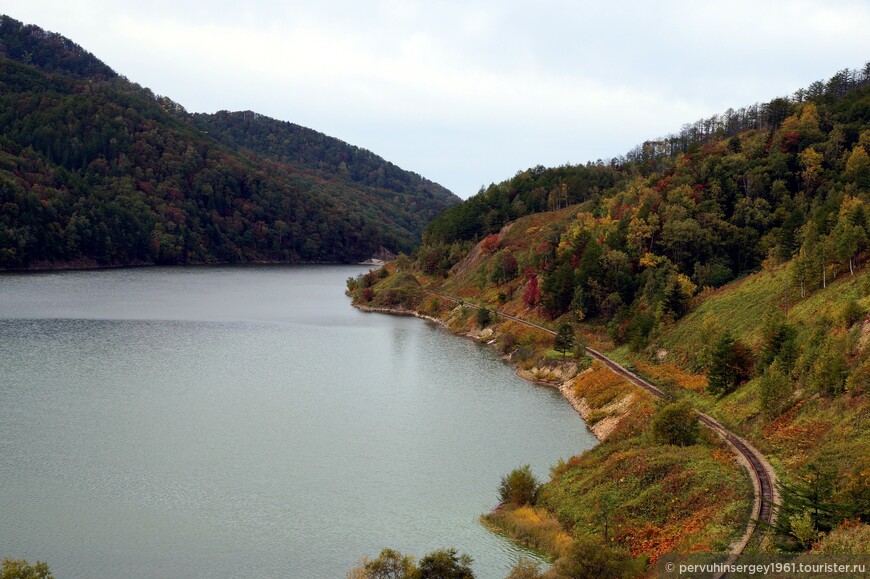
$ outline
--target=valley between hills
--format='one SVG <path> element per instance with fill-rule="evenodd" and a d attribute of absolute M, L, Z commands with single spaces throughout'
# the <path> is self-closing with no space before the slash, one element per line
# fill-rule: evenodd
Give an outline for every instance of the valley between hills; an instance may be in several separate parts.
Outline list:
<path fill-rule="evenodd" d="M 538 481 L 521 465 L 502 479 L 499 508 L 482 515 L 482 524 L 549 558 L 551 569 L 521 559 L 510 577 L 621 577 L 651 574 L 672 555 L 748 555 L 811 562 L 833 555 L 866 563 L 870 547 L 870 159 L 870 63 L 859 70 L 844 69 L 786 97 L 726 111 L 646 141 L 620 157 L 575 165 L 527 168 L 463 201 L 447 189 L 365 150 L 304 127 L 247 111 L 198 114 L 123 77 L 71 40 L 3 15 L 0 19 L 0 270 L 81 269 L 124 266 L 259 263 L 357 263 L 373 256 L 394 257 L 384 268 L 347 280 L 348 293 L 360 309 L 418 314 L 494 347 L 526 379 L 560 388 L 601 442 L 591 449 L 553 465 L 548 480 Z M 397 564 L 407 576 L 424 576 L 411 557 L 387 549 L 350 572 L 353 577 L 377 577 L 378 565 Z M 449 548 L 422 557 L 419 567 L 443 565 L 465 574 L 469 562 Z"/>

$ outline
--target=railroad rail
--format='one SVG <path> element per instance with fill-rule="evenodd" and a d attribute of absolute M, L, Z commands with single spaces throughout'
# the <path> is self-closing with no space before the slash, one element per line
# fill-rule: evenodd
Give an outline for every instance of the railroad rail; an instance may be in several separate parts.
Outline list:
<path fill-rule="evenodd" d="M 730 553 L 732 561 L 743 552 L 757 527 L 758 521 L 768 525 L 776 524 L 776 506 L 780 502 L 776 485 L 776 476 L 771 466 L 760 452 L 709 415 L 698 412 L 700 422 L 720 436 L 731 449 L 750 476 L 754 491 L 754 500 L 752 512 L 744 535 L 732 547 Z M 596 350 L 586 347 L 587 354 L 599 361 L 612 371 L 659 398 L 665 398 L 664 392 L 648 381 Z M 489 310 L 499 316 L 543 331 L 553 335 L 557 334 L 553 330 L 515 316 L 494 310 Z M 437 292 L 427 292 L 437 297 L 476 309 L 482 309 L 481 306 Z"/>

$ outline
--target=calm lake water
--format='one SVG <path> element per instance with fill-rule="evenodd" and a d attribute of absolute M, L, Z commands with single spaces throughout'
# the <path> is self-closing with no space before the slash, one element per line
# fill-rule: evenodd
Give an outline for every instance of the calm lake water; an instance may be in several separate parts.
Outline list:
<path fill-rule="evenodd" d="M 491 351 L 419 319 L 362 313 L 352 308 L 343 293 L 345 278 L 367 271 L 359 267 L 305 266 L 174 268 L 0 275 L 0 555 L 48 562 L 56 577 L 254 577 L 341 578 L 365 553 L 373 557 L 386 545 L 417 556 L 450 545 L 473 556 L 478 577 L 503 577 L 523 552 L 481 526 L 477 517 L 496 503 L 500 476 L 527 462 L 542 479 L 552 464 L 595 444 L 579 417 L 555 391 L 525 383 Z"/>

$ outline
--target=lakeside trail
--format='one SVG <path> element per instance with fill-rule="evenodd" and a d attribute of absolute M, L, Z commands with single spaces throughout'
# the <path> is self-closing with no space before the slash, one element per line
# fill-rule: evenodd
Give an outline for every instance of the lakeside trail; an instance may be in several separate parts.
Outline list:
<path fill-rule="evenodd" d="M 698 412 L 700 422 L 713 431 L 726 443 L 750 477 L 753 487 L 754 498 L 752 510 L 743 536 L 732 545 L 728 562 L 733 562 L 746 548 L 760 522 L 765 525 L 775 525 L 779 498 L 776 474 L 764 455 L 746 441 L 729 430 L 716 420 L 708 415 Z M 653 384 L 594 349 L 585 347 L 587 354 L 604 364 L 608 369 L 659 398 L 665 398 L 664 393 Z M 488 310 L 501 317 L 555 335 L 553 330 L 518 317 L 495 310 Z M 431 295 L 465 306 L 477 309 L 481 307 L 463 300 L 440 293 L 428 291 Z"/>

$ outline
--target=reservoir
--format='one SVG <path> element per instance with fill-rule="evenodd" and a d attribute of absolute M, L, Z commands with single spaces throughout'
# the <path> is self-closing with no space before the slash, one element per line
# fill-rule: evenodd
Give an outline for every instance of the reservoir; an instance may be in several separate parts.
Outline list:
<path fill-rule="evenodd" d="M 418 556 L 445 546 L 472 555 L 477 577 L 504 577 L 520 555 L 529 555 L 480 525 L 477 516 L 495 506 L 501 476 L 528 462 L 539 479 L 547 479 L 549 466 L 596 444 L 579 417 L 556 391 L 524 382 L 491 350 L 417 318 L 362 313 L 351 307 L 344 291 L 346 278 L 368 271 L 359 266 L 238 266 L 154 268 L 0 275 L 0 556 L 46 561 L 56 577 L 257 577 L 343 578 L 364 554 L 373 557 L 385 546 Z"/>

